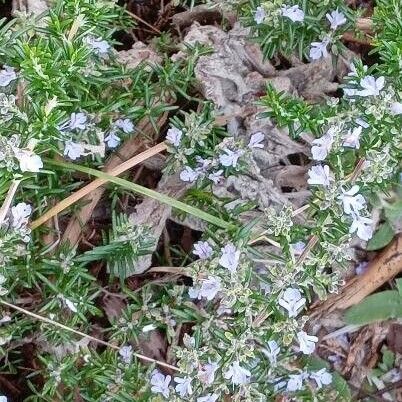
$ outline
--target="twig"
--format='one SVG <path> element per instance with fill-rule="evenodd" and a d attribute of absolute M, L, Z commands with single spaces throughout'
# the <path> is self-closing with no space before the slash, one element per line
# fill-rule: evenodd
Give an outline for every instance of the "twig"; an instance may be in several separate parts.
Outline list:
<path fill-rule="evenodd" d="M 36 220 L 32 222 L 30 226 L 33 231 L 35 229 L 54 216 L 58 214 L 76 202 L 107 182 L 107 180 L 101 179 L 96 179 L 60 202 Z M 117 176 L 136 165 L 153 156 L 167 149 L 166 143 L 160 143 L 122 163 L 107 173 L 113 176 Z"/>
<path fill-rule="evenodd" d="M 41 321 L 60 328 L 83 337 L 91 340 L 97 343 L 111 348 L 116 350 L 120 350 L 120 347 L 117 346 L 74 329 L 56 321 L 50 319 L 29 311 L 25 309 L 4 301 L 5 300 L 0 300 L 0 304 L 2 304 L 14 310 L 16 310 L 24 314 Z M 177 367 L 169 364 L 146 356 L 135 352 L 132 352 L 134 356 L 141 360 L 159 365 L 170 369 L 175 371 L 179 371 L 181 370 Z"/>
<path fill-rule="evenodd" d="M 294 217 L 298 215 L 308 209 L 311 206 L 308 204 L 305 205 L 299 208 L 294 211 L 293 210 L 292 217 Z"/>
<path fill-rule="evenodd" d="M 146 271 L 145 274 L 150 273 L 166 273 L 182 275 L 184 276 L 191 277 L 191 276 L 188 271 L 184 270 L 186 269 L 181 267 L 167 266 L 156 266 L 158 267 L 153 267 Z"/>
<path fill-rule="evenodd" d="M 155 32 L 159 34 L 162 34 L 162 32 L 158 29 L 144 20 L 140 17 L 133 13 L 127 10 L 126 11 L 130 16 L 139 21 L 150 28 Z"/>
<path fill-rule="evenodd" d="M 306 258 L 313 247 L 317 244 L 319 239 L 318 238 L 316 235 L 313 235 L 306 246 L 299 258 L 296 262 L 296 265 L 301 265 Z"/>
<path fill-rule="evenodd" d="M 0 228 L 3 223 L 12 203 L 13 199 L 21 181 L 22 180 L 13 180 L 13 181 L 7 193 L 7 195 L 3 204 L 0 209 Z"/>

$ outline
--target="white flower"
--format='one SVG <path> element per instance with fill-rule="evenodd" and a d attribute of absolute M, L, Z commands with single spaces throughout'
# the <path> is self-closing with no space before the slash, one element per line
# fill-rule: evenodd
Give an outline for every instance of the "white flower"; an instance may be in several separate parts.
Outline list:
<path fill-rule="evenodd" d="M 165 398 L 168 398 L 170 393 L 169 389 L 169 385 L 171 381 L 171 376 L 169 375 L 166 376 L 164 375 L 156 369 L 151 373 L 151 377 L 150 382 L 152 386 L 150 390 L 154 393 L 158 393 L 162 394 Z"/>
<path fill-rule="evenodd" d="M 251 375 L 250 371 L 240 366 L 238 361 L 235 361 L 223 375 L 225 379 L 231 379 L 232 383 L 235 385 L 243 385 L 248 383 L 249 382 L 249 378 Z"/>
<path fill-rule="evenodd" d="M 305 374 L 303 373 L 295 375 L 290 375 L 287 383 L 286 390 L 289 392 L 294 392 L 303 389 L 303 381 L 305 377 Z"/>
<path fill-rule="evenodd" d="M 284 292 L 282 296 L 278 301 L 279 305 L 288 311 L 289 318 L 295 317 L 298 315 L 298 311 L 305 305 L 306 299 L 302 297 L 301 292 L 297 289 L 291 288 L 287 288 Z"/>
<path fill-rule="evenodd" d="M 360 86 L 364 89 L 360 91 L 357 91 L 357 94 L 364 97 L 371 96 L 377 96 L 381 93 L 379 92 L 384 88 L 385 82 L 385 78 L 383 77 L 376 78 L 370 75 L 365 77 L 360 80 Z"/>
<path fill-rule="evenodd" d="M 145 325 L 142 329 L 142 332 L 145 333 L 155 330 L 157 327 L 153 324 L 147 324 L 149 325 Z"/>
<path fill-rule="evenodd" d="M 288 6 L 287 7 L 286 5 L 281 7 L 281 15 L 290 19 L 294 22 L 302 22 L 304 19 L 304 14 L 303 10 L 300 9 L 298 5 Z"/>
<path fill-rule="evenodd" d="M 190 297 L 195 298 L 201 299 L 203 297 L 210 301 L 211 300 L 213 300 L 216 295 L 221 289 L 221 283 L 220 279 L 212 276 L 208 276 L 208 278 L 202 281 L 201 286 L 200 288 L 191 288 L 190 287 L 189 292 Z M 191 294 L 190 291 L 191 289 L 192 289 Z"/>
<path fill-rule="evenodd" d="M 314 160 L 321 161 L 325 159 L 330 151 L 334 140 L 333 136 L 331 132 L 328 132 L 320 138 L 316 139 L 312 142 L 314 145 L 311 150 L 312 151 L 312 155 Z"/>
<path fill-rule="evenodd" d="M 226 314 L 231 314 L 232 312 L 231 308 L 223 301 L 221 301 L 218 307 L 217 312 L 218 317 L 219 317 Z"/>
<path fill-rule="evenodd" d="M 99 55 L 103 55 L 107 54 L 110 48 L 110 46 L 108 42 L 104 40 L 100 37 L 96 38 L 90 36 L 86 38 L 85 39 L 86 44 L 92 48 L 95 52 L 95 53 Z"/>
<path fill-rule="evenodd" d="M 185 333 L 183 337 L 183 343 L 186 347 L 190 349 L 194 349 L 195 347 L 195 342 L 196 344 L 195 338 L 191 336 L 186 333 Z"/>
<path fill-rule="evenodd" d="M 343 87 L 344 95 L 347 97 L 354 97 L 359 92 L 354 88 L 349 88 L 345 87 L 344 89 Z M 352 102 L 354 102 L 354 99 L 349 100 Z"/>
<path fill-rule="evenodd" d="M 7 402 L 8 400 L 6 396 L 0 396 L 0 402 Z M 214 402 L 216 401 L 211 401 Z"/>
<path fill-rule="evenodd" d="M 291 244 L 291 248 L 295 256 L 298 256 L 302 254 L 306 246 L 305 242 L 299 241 L 298 242 Z"/>
<path fill-rule="evenodd" d="M 329 186 L 331 180 L 329 167 L 327 165 L 321 166 L 323 165 L 315 165 L 308 171 L 309 179 L 307 180 L 308 184 L 313 185 L 320 185 Z"/>
<path fill-rule="evenodd" d="M 180 179 L 185 182 L 194 182 L 199 176 L 199 172 L 195 171 L 195 170 L 188 166 L 185 166 L 184 170 L 180 173 Z"/>
<path fill-rule="evenodd" d="M 201 173 L 206 173 L 208 169 L 212 162 L 212 160 L 208 159 L 203 159 L 202 157 L 198 156 L 196 156 L 196 160 L 198 165 L 196 169 L 198 171 Z"/>
<path fill-rule="evenodd" d="M 28 219 L 32 212 L 32 208 L 29 204 L 23 203 L 18 203 L 17 205 L 11 208 L 12 222 L 12 227 L 16 229 L 18 229 L 22 227 L 22 226 L 26 226 Z"/>
<path fill-rule="evenodd" d="M 280 348 L 275 340 L 270 340 L 268 343 L 268 349 L 263 349 L 262 351 L 264 354 L 269 360 L 271 364 L 272 365 L 276 365 L 277 361 L 277 356 L 278 356 L 280 352 Z"/>
<path fill-rule="evenodd" d="M 194 244 L 194 247 L 193 254 L 197 255 L 201 260 L 210 258 L 213 253 L 213 249 L 207 241 L 198 241 L 198 242 Z"/>
<path fill-rule="evenodd" d="M 270 284 L 269 284 L 265 282 L 261 281 L 259 285 L 261 290 L 262 290 L 262 292 L 266 295 L 271 293 L 271 288 Z"/>
<path fill-rule="evenodd" d="M 332 30 L 335 30 L 340 26 L 346 23 L 346 19 L 344 14 L 336 9 L 330 13 L 327 13 L 326 16 L 331 25 L 330 26 Z"/>
<path fill-rule="evenodd" d="M 369 218 L 360 216 L 356 214 L 353 214 L 353 221 L 348 233 L 352 233 L 357 232 L 357 236 L 361 239 L 365 241 L 367 241 L 372 237 L 373 233 L 373 227 L 372 229 L 373 220 Z"/>
<path fill-rule="evenodd" d="M 356 121 L 356 125 L 357 124 L 363 128 L 367 128 L 371 125 L 364 120 L 360 118 L 356 118 L 355 123 Z"/>
<path fill-rule="evenodd" d="M 223 169 L 222 171 L 221 169 L 217 171 L 209 174 L 208 177 L 214 184 L 218 184 L 223 177 Z"/>
<path fill-rule="evenodd" d="M 0 296 L 3 296 L 8 293 L 8 291 L 5 287 L 1 286 L 4 285 L 6 281 L 6 279 L 4 275 L 0 274 Z"/>
<path fill-rule="evenodd" d="M 80 112 L 78 113 L 72 113 L 70 116 L 69 127 L 71 130 L 78 129 L 83 130 L 86 128 L 87 124 L 87 116 L 84 112 Z"/>
<path fill-rule="evenodd" d="M 0 320 L 0 324 L 6 323 L 11 321 L 11 317 L 8 315 L 4 315 Z M 1 402 L 1 398 L 0 401 Z"/>
<path fill-rule="evenodd" d="M 198 376 L 200 380 L 203 384 L 210 385 L 214 382 L 215 377 L 215 373 L 219 366 L 216 362 L 205 364 L 199 369 L 198 374 Z"/>
<path fill-rule="evenodd" d="M 130 119 L 119 119 L 113 124 L 117 127 L 121 129 L 124 133 L 128 134 L 134 131 L 134 125 L 131 121 Z"/>
<path fill-rule="evenodd" d="M 305 354 L 310 354 L 314 352 L 315 348 L 315 343 L 318 342 L 318 338 L 315 336 L 309 335 L 304 331 L 298 331 L 297 336 L 299 344 L 300 351 Z"/>
<path fill-rule="evenodd" d="M 390 107 L 390 111 L 392 115 L 398 115 L 402 114 L 402 103 L 400 102 L 393 102 Z"/>
<path fill-rule="evenodd" d="M 129 346 L 124 346 L 119 349 L 119 354 L 122 359 L 124 363 L 130 364 L 132 359 L 133 353 L 133 349 L 131 345 L 127 345 Z"/>
<path fill-rule="evenodd" d="M 328 372 L 326 368 L 324 368 L 316 372 L 311 372 L 310 377 L 317 383 L 317 387 L 320 389 L 324 385 L 328 385 L 332 383 L 332 374 Z"/>
<path fill-rule="evenodd" d="M 4 66 L 4 69 L 0 70 L 0 87 L 4 87 L 8 86 L 11 82 L 17 79 L 17 76 L 15 72 L 14 68 L 8 66 Z"/>
<path fill-rule="evenodd" d="M 250 140 L 248 144 L 248 148 L 252 149 L 253 148 L 262 148 L 265 146 L 261 143 L 264 141 L 265 137 L 263 133 L 262 132 L 258 132 L 251 135 Z"/>
<path fill-rule="evenodd" d="M 309 55 L 312 60 L 319 60 L 319 59 L 327 57 L 328 55 L 327 47 L 330 42 L 329 38 L 325 38 L 322 42 L 313 42 L 312 41 Z"/>
<path fill-rule="evenodd" d="M 351 148 L 358 149 L 360 148 L 360 136 L 362 132 L 363 127 L 361 126 L 353 128 L 353 130 L 349 130 L 347 135 L 344 137 L 343 146 Z"/>
<path fill-rule="evenodd" d="M 355 267 L 355 271 L 356 275 L 361 275 L 366 271 L 369 264 L 369 262 L 368 261 L 364 261 L 360 263 Z"/>
<path fill-rule="evenodd" d="M 115 148 L 120 144 L 121 140 L 117 134 L 115 132 L 111 131 L 105 138 L 104 141 L 107 145 L 108 147 L 112 149 Z"/>
<path fill-rule="evenodd" d="M 72 301 L 68 299 L 63 296 L 63 299 L 68 309 L 73 312 L 76 313 L 78 312 L 76 304 L 72 302 Z"/>
<path fill-rule="evenodd" d="M 172 127 L 167 131 L 166 140 L 171 143 L 176 147 L 178 147 L 180 143 L 183 133 L 181 130 L 175 127 Z"/>
<path fill-rule="evenodd" d="M 18 150 L 15 155 L 19 162 L 19 166 L 21 171 L 24 172 L 39 172 L 42 167 L 43 169 L 43 163 L 40 157 L 32 152 L 33 151 L 23 150 Z"/>
<path fill-rule="evenodd" d="M 264 20 L 266 16 L 266 15 L 265 11 L 263 7 L 260 6 L 256 8 L 254 15 L 254 20 L 257 24 L 261 24 Z"/>
<path fill-rule="evenodd" d="M 80 144 L 72 141 L 67 141 L 65 145 L 64 151 L 64 155 L 70 158 L 70 159 L 75 160 L 79 158 L 84 155 L 85 155 L 85 151 L 84 147 Z"/>
<path fill-rule="evenodd" d="M 175 388 L 176 392 L 178 392 L 181 398 L 183 398 L 187 395 L 192 395 L 192 393 L 191 378 L 187 377 L 183 378 L 179 377 L 175 377 L 174 380 L 177 384 Z"/>
<path fill-rule="evenodd" d="M 232 166 L 235 167 L 237 166 L 238 160 L 243 154 L 242 150 L 233 151 L 227 148 L 222 149 L 226 153 L 224 154 L 219 155 L 219 160 L 222 165 L 226 167 Z"/>
<path fill-rule="evenodd" d="M 364 209 L 366 202 L 364 198 L 361 194 L 357 194 L 359 190 L 359 185 L 354 185 L 350 190 L 346 191 L 342 189 L 342 194 L 338 198 L 343 204 L 343 208 L 345 213 L 349 215 L 353 213 L 358 214 L 360 210 Z"/>
<path fill-rule="evenodd" d="M 227 269 L 231 272 L 235 272 L 239 263 L 240 255 L 241 254 L 232 243 L 228 243 L 225 247 L 221 248 L 222 255 L 221 256 L 219 260 L 219 264 L 223 267 Z"/>
<path fill-rule="evenodd" d="M 219 396 L 219 395 L 210 393 L 203 397 L 199 397 L 197 398 L 197 402 L 216 402 Z"/>

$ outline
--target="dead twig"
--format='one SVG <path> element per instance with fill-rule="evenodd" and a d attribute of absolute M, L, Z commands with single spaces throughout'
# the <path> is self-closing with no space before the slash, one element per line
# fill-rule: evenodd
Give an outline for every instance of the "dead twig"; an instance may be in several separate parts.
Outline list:
<path fill-rule="evenodd" d="M 8 191 L 4 202 L 0 209 L 0 226 L 2 225 L 10 208 L 16 192 L 21 182 L 21 180 L 14 180 L 11 185 Z"/>
<path fill-rule="evenodd" d="M 84 197 L 101 186 L 107 183 L 107 180 L 101 179 L 97 179 L 79 190 L 60 202 L 36 220 L 30 224 L 31 230 L 35 229 L 54 216 L 58 214 Z M 165 143 L 160 143 L 145 151 L 122 163 L 118 166 L 110 171 L 105 171 L 112 176 L 117 176 L 131 168 L 156 154 L 166 150 L 167 147 Z"/>
<path fill-rule="evenodd" d="M 78 335 L 82 337 L 111 348 L 116 350 L 120 350 L 119 346 L 115 345 L 79 331 L 58 322 L 37 314 L 30 311 L 9 303 L 3 300 L 0 300 L 0 304 L 2 304 L 14 310 L 18 311 L 35 319 L 49 324 L 67 331 Z M 143 361 L 154 363 L 160 366 L 176 371 L 180 371 L 179 368 L 164 362 L 149 357 L 138 353 L 133 352 L 133 356 L 134 356 Z"/>
<path fill-rule="evenodd" d="M 152 25 L 147 22 L 143 19 L 130 11 L 126 10 L 127 13 L 133 18 L 147 26 L 155 32 L 159 34 L 162 34 L 162 32 L 158 29 Z"/>

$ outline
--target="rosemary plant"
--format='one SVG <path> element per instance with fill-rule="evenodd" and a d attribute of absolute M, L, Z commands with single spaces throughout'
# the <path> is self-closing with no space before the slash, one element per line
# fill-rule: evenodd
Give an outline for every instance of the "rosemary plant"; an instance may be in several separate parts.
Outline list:
<path fill-rule="evenodd" d="M 228 176 L 248 171 L 253 149 L 263 147 L 264 137 L 255 132 L 247 143 L 231 138 L 216 122 L 212 105 L 200 104 L 196 112 L 177 113 L 171 118 L 165 139 L 169 150 L 165 172 L 179 172 L 180 179 L 192 189 L 180 201 L 122 179 L 100 172 L 106 157 L 128 138 L 142 135 L 136 124 L 145 116 L 153 125 L 162 114 L 178 109 L 172 104 L 178 99 L 194 102 L 194 67 L 198 58 L 209 50 L 200 47 L 188 48 L 186 58 L 174 63 L 166 57 L 158 66 L 142 63 L 134 69 L 121 64 L 114 48 L 114 33 L 131 25 L 127 13 L 113 1 L 57 0 L 48 12 L 38 17 L 21 15 L 0 27 L 0 303 L 2 307 L 0 342 L 2 373 L 13 375 L 19 373 L 22 357 L 20 343 L 35 343 L 38 358 L 28 380 L 31 394 L 25 401 L 162 401 L 216 402 L 230 398 L 234 401 L 272 401 L 284 394 L 295 400 L 348 400 L 347 388 L 340 376 L 310 359 L 319 338 L 305 330 L 308 304 L 316 294 L 322 299 L 339 288 L 352 241 L 358 239 L 363 244 L 371 238 L 375 227 L 371 214 L 370 195 L 386 190 L 400 180 L 402 116 L 401 43 L 401 0 L 379 1 L 373 18 L 376 31 L 374 43 L 382 64 L 367 66 L 355 59 L 343 85 L 343 96 L 321 105 L 311 105 L 268 87 L 259 104 L 278 125 L 287 127 L 292 138 L 299 138 L 302 133 L 312 136 L 311 159 L 308 180 L 312 194 L 305 208 L 309 215 L 307 225 L 297 218 L 299 211 L 287 206 L 266 209 L 260 222 L 240 223 L 239 213 L 255 209 L 254 205 L 242 203 L 232 207 L 212 194 L 211 186 Z M 68 244 L 59 245 L 60 231 L 42 227 L 32 232 L 28 222 L 81 185 L 83 178 L 75 172 L 96 176 L 124 189 L 156 199 L 208 223 L 201 239 L 194 244 L 189 264 L 179 272 L 186 279 L 165 283 L 148 281 L 132 291 L 122 279 L 118 311 L 108 312 L 98 303 L 105 290 L 90 271 L 92 261 L 104 260 L 111 276 L 122 276 L 156 241 L 145 227 L 134 227 L 126 216 L 113 211 L 112 228 L 104 233 L 103 244 L 83 253 Z M 342 53 L 341 35 L 353 27 L 357 13 L 337 0 L 256 2 L 242 1 L 239 7 L 254 39 L 261 44 L 265 57 L 294 54 L 313 60 Z M 168 355 L 150 359 L 142 349 L 155 335 L 168 343 Z M 255 245 L 267 239 L 278 248 L 277 253 L 263 255 Z"/>

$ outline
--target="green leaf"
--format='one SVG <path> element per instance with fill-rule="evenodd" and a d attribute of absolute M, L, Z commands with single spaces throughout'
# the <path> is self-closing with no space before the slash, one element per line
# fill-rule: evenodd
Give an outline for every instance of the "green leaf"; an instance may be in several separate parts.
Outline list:
<path fill-rule="evenodd" d="M 383 348 L 382 353 L 383 351 L 383 354 L 382 361 L 385 366 L 386 370 L 387 371 L 392 369 L 394 365 L 395 359 L 395 355 L 393 352 L 386 348 Z"/>
<path fill-rule="evenodd" d="M 64 168 L 75 171 L 79 171 L 105 180 L 137 193 L 157 200 L 172 207 L 197 217 L 223 229 L 231 230 L 236 229 L 233 225 L 223 220 L 197 208 L 176 200 L 166 195 L 131 182 L 108 174 L 97 170 L 76 164 L 53 160 L 49 159 L 45 159 L 47 164 Z"/>
<path fill-rule="evenodd" d="M 368 251 L 372 251 L 381 249 L 390 243 L 393 238 L 395 234 L 394 231 L 388 222 L 385 222 L 379 226 L 378 230 L 370 240 L 367 245 L 367 249 Z"/>
<path fill-rule="evenodd" d="M 352 307 L 346 311 L 344 319 L 348 324 L 361 325 L 365 325 L 377 321 L 382 321 L 394 318 L 402 318 L 402 298 L 398 291 L 393 290 L 389 290 L 369 296 L 357 305 Z"/>
<path fill-rule="evenodd" d="M 401 218 L 402 218 L 402 200 L 400 200 L 396 202 L 385 208 L 384 211 L 386 217 L 388 221 L 392 223 L 393 222 Z"/>
<path fill-rule="evenodd" d="M 398 278 L 397 280 L 396 278 L 396 286 L 399 293 L 402 298 L 402 278 Z"/>

